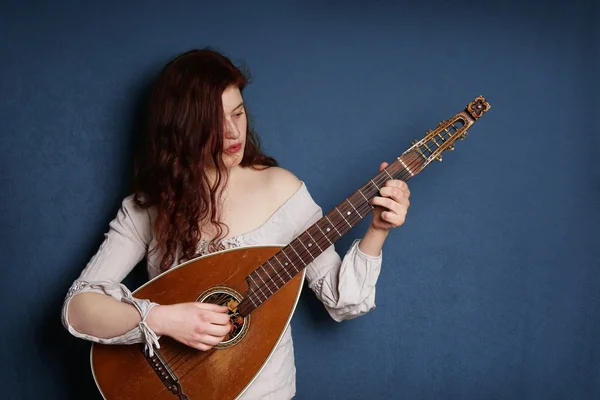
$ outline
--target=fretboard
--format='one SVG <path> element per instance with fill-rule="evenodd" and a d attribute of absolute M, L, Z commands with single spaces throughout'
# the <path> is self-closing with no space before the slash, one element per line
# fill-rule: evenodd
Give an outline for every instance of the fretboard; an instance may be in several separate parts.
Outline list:
<path fill-rule="evenodd" d="M 239 306 L 238 310 L 242 316 L 247 316 L 311 263 L 315 259 L 358 223 L 374 209 L 370 202 L 372 198 L 378 195 L 385 182 L 391 179 L 399 179 L 407 181 L 419 172 L 425 161 L 418 152 L 410 152 L 405 154 L 368 181 L 357 190 L 344 200 L 259 267 L 247 277 L 249 289 L 245 298 Z"/>

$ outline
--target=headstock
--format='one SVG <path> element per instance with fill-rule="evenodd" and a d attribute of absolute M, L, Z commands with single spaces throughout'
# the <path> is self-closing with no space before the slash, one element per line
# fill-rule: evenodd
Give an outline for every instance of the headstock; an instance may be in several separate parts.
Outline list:
<path fill-rule="evenodd" d="M 416 170 L 421 170 L 431 162 L 435 160 L 442 162 L 442 153 L 447 150 L 454 151 L 454 144 L 456 140 L 462 140 L 466 138 L 468 129 L 486 112 L 492 108 L 483 96 L 479 96 L 470 102 L 464 110 L 458 113 L 450 119 L 441 121 L 435 129 L 428 131 L 421 140 L 413 142 L 411 147 L 404 152 L 400 159 L 406 163 L 407 162 Z"/>

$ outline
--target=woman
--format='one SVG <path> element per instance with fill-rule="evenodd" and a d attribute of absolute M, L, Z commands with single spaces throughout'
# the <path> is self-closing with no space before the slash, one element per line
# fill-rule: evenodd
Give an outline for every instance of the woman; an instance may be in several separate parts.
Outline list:
<path fill-rule="evenodd" d="M 157 344 L 158 337 L 165 335 L 204 352 L 219 343 L 231 329 L 225 307 L 199 303 L 160 305 L 145 299 L 134 298 L 129 290 L 120 283 L 137 263 L 146 257 L 150 279 L 187 259 L 219 250 L 254 244 L 288 243 L 323 216 L 322 210 L 312 199 L 304 183 L 262 152 L 256 134 L 249 128 L 242 92 L 249 81 L 225 56 L 205 48 L 184 53 L 167 64 L 156 80 L 150 99 L 143 141 L 135 161 L 134 193 L 125 198 L 100 247 L 68 292 L 63 307 L 62 320 L 68 331 L 77 337 L 104 344 L 144 343 L 151 348 Z M 342 260 L 332 246 L 305 268 L 308 285 L 322 302 L 333 319 L 339 321 L 359 316 L 374 308 L 375 286 L 382 260 L 381 249 L 390 228 L 402 226 L 409 204 L 409 190 L 404 182 L 389 179 L 372 203 L 375 207 L 369 228 L 362 239 L 355 241 Z M 291 329 L 288 328 L 278 347 L 261 373 L 244 394 L 244 398 L 292 398 L 295 393 L 295 372 Z"/>

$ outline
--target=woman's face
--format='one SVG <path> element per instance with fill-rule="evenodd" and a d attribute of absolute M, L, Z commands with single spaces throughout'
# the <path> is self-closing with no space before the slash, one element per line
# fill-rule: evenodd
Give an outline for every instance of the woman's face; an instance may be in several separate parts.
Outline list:
<path fill-rule="evenodd" d="M 222 93 L 222 99 L 224 115 L 223 162 L 228 169 L 239 165 L 242 160 L 245 146 L 247 125 L 247 118 L 241 93 L 238 87 L 231 86 Z"/>

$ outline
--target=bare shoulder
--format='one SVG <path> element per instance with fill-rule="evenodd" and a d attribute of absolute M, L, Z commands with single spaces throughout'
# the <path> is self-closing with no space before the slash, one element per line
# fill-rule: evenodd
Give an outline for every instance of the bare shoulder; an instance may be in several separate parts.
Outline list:
<path fill-rule="evenodd" d="M 271 167 L 263 171 L 267 186 L 268 186 L 269 190 L 276 199 L 277 202 L 282 203 L 285 201 L 298 191 L 302 184 L 301 180 L 291 172 L 281 167 Z"/>

